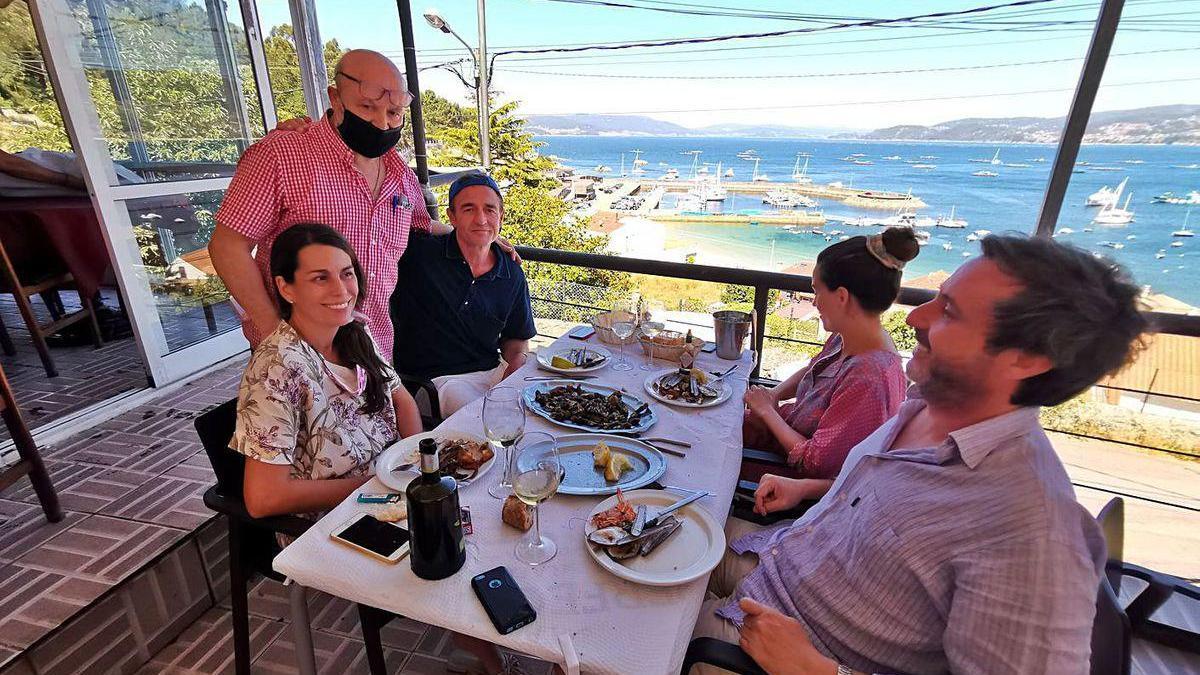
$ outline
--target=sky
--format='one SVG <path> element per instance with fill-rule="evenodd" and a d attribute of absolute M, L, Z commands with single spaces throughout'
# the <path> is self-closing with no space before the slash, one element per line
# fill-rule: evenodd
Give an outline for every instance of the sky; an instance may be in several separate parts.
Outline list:
<path fill-rule="evenodd" d="M 1100 6 L 1099 0 L 1054 0 L 943 20 L 939 24 L 847 28 L 693 45 L 555 54 L 500 54 L 491 81 L 501 100 L 520 100 L 523 114 L 641 114 L 691 127 L 725 123 L 770 124 L 826 129 L 870 129 L 902 124 L 931 124 L 965 117 L 1062 116 L 1067 111 Z M 488 54 L 518 48 L 663 40 L 827 27 L 831 24 L 914 16 L 1010 2 L 979 0 L 896 2 L 761 0 L 611 0 L 615 3 L 673 9 L 768 14 L 763 18 L 691 15 L 559 0 L 486 0 Z M 1128 0 L 1094 110 L 1114 110 L 1175 103 L 1200 103 L 1200 0 Z M 336 38 L 345 47 L 372 48 L 393 56 L 403 69 L 397 9 L 394 0 L 316 0 L 321 39 Z M 470 55 L 459 41 L 430 27 L 419 15 L 435 8 L 473 49 L 478 42 L 475 0 L 414 0 L 414 36 L 421 68 L 457 60 L 469 80 L 472 76 Z M 473 103 L 473 94 L 450 72 L 436 68 L 421 71 L 421 85 L 458 102 Z M 286 0 L 258 0 L 260 19 L 266 27 L 288 21 Z M 833 19 L 797 20 L 782 15 L 802 13 Z M 1030 22 L 1077 22 L 1072 24 L 1031 26 Z"/>

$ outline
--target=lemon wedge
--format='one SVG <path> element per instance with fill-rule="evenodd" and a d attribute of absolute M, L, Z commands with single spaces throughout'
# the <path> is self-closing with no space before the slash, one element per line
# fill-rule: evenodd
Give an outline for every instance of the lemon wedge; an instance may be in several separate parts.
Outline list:
<path fill-rule="evenodd" d="M 605 442 L 601 441 L 594 447 L 593 451 L 594 465 L 597 467 L 606 467 L 610 460 L 611 452 L 609 448 Z"/>
<path fill-rule="evenodd" d="M 709 378 L 707 373 L 700 369 L 696 368 L 691 368 L 690 371 L 691 377 L 699 384 L 707 384 Z"/>
<path fill-rule="evenodd" d="M 632 469 L 633 465 L 629 458 L 622 454 L 615 453 L 611 453 L 605 472 L 605 477 L 606 481 L 611 482 L 617 481 L 625 471 Z"/>
<path fill-rule="evenodd" d="M 564 357 L 555 355 L 551 360 L 551 365 L 556 368 L 563 369 L 572 369 L 577 366 L 570 360 Z"/>

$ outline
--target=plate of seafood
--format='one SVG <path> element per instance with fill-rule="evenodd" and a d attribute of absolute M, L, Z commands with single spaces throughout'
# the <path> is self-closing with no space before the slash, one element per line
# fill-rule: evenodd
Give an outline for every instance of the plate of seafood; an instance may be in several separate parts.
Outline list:
<path fill-rule="evenodd" d="M 696 408 L 712 407 L 723 403 L 732 396 L 732 387 L 726 382 L 718 380 L 698 368 L 678 368 L 661 371 L 650 375 L 645 381 L 644 386 L 647 393 L 657 400 L 674 406 Z"/>
<path fill-rule="evenodd" d="M 376 460 L 376 476 L 385 485 L 393 490 L 403 492 L 410 481 L 420 474 L 419 442 L 427 438 L 437 439 L 439 447 L 439 467 L 443 473 L 454 477 L 462 483 L 478 478 L 489 470 L 494 462 L 494 452 L 490 444 L 484 439 L 468 433 L 449 430 L 417 434 L 401 439 L 383 451 Z"/>
<path fill-rule="evenodd" d="M 595 346 L 579 347 L 545 348 L 538 351 L 537 360 L 541 367 L 549 371 L 566 374 L 590 373 L 601 369 L 608 364 L 612 357 L 611 352 L 603 347 Z"/>
<path fill-rule="evenodd" d="M 726 544 L 722 527 L 706 510 L 692 503 L 660 518 L 655 522 L 643 528 L 637 536 L 632 535 L 640 506 L 652 514 L 668 507 L 680 500 L 680 496 L 666 491 L 643 489 L 629 492 L 620 491 L 597 505 L 589 516 L 585 528 L 585 544 L 594 560 L 602 567 L 618 577 L 640 584 L 655 586 L 672 586 L 686 583 L 702 577 L 715 568 L 722 558 Z"/>
<path fill-rule="evenodd" d="M 613 435 L 585 433 L 564 435 L 557 438 L 560 463 L 564 472 L 557 493 L 575 495 L 611 495 L 620 490 L 630 490 L 642 487 L 660 478 L 665 472 L 667 465 L 666 459 L 660 451 L 636 439 Z M 535 457 L 518 456 L 517 470 L 524 471 L 532 469 L 524 460 L 534 461 Z"/>
<path fill-rule="evenodd" d="M 528 409 L 542 417 L 562 426 L 595 433 L 610 431 L 633 432 L 645 432 L 658 420 L 649 404 L 634 396 L 608 386 L 578 382 L 574 380 L 551 380 L 529 386 L 524 391 L 524 401 Z"/>

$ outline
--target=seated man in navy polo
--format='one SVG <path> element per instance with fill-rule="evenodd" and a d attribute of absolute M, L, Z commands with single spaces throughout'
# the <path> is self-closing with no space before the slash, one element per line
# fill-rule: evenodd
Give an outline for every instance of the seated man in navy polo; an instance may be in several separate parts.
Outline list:
<path fill-rule="evenodd" d="M 413 237 L 399 264 L 399 280 L 391 301 L 391 313 L 396 335 L 393 363 L 401 374 L 432 380 L 438 391 L 441 415 L 447 416 L 478 397 L 524 364 L 529 339 L 536 334 L 526 279 L 521 268 L 495 244 L 505 211 L 497 184 L 489 176 L 474 174 L 459 178 L 450 187 L 447 214 L 454 230 L 448 234 Z"/>

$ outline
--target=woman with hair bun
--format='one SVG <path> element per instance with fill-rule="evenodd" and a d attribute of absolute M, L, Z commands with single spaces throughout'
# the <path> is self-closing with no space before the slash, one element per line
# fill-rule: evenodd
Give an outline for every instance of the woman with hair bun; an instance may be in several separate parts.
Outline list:
<path fill-rule="evenodd" d="M 919 254 L 918 239 L 911 228 L 894 227 L 874 236 L 856 236 L 829 246 L 819 254 L 813 274 L 814 304 L 830 337 L 809 365 L 772 389 L 753 386 L 745 394 L 746 413 L 742 432 L 746 447 L 771 451 L 783 456 L 790 468 L 777 474 L 804 479 L 809 498 L 818 498 L 828 490 L 850 450 L 895 413 L 904 399 L 907 385 L 900 356 L 881 322 L 881 316 L 898 297 L 903 266 Z M 766 467 L 749 462 L 743 465 L 743 478 L 758 479 Z"/>

